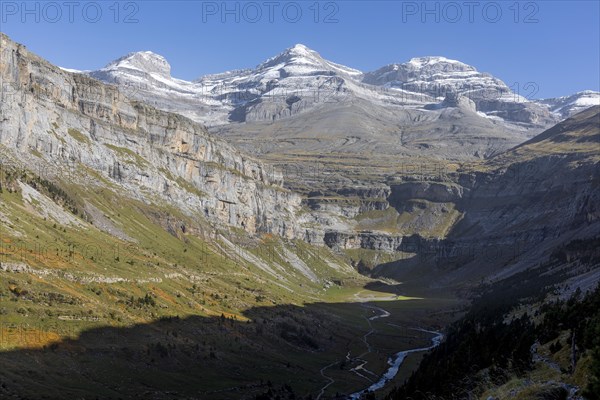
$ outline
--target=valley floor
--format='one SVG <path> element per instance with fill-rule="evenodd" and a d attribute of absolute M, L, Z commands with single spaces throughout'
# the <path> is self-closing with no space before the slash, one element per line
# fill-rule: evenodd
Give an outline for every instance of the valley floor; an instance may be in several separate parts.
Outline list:
<path fill-rule="evenodd" d="M 282 305 L 249 309 L 243 313 L 247 321 L 224 317 L 202 317 L 190 315 L 162 319 L 148 323 L 123 326 L 89 322 L 84 329 L 81 322 L 55 318 L 45 319 L 46 328 L 34 329 L 36 323 L 25 315 L 16 323 L 6 322 L 14 319 L 3 315 L 1 344 L 5 350 L 0 355 L 0 393 L 18 398 L 131 398 L 204 398 L 215 399 L 250 398 L 271 391 L 286 390 L 298 397 L 326 399 L 369 387 L 388 368 L 387 357 L 399 351 L 428 345 L 430 335 L 412 329 L 416 327 L 440 328 L 454 318 L 459 302 L 448 298 L 412 298 L 357 288 L 329 288 L 327 295 L 331 302 L 319 302 L 302 306 Z M 408 357 L 399 373 L 386 388 L 403 381 L 418 362 L 419 353 Z M 72 330 L 68 336 L 62 336 L 60 330 Z M 343 298 L 353 302 L 340 302 Z"/>

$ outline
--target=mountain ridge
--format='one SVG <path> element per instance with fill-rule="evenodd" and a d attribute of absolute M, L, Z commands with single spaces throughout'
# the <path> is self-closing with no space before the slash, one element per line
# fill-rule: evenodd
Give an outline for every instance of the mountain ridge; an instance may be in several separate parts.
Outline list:
<path fill-rule="evenodd" d="M 415 57 L 407 62 L 390 64 L 374 71 L 364 72 L 324 59 L 318 52 L 300 44 L 296 44 L 258 64 L 254 67 L 204 75 L 191 81 L 177 79 L 164 75 L 172 82 L 159 82 L 162 84 L 171 83 L 172 88 L 171 98 L 179 93 L 183 95 L 196 95 L 196 103 L 202 108 L 210 109 L 213 114 L 219 113 L 211 107 L 211 102 L 221 102 L 220 106 L 229 107 L 228 113 L 236 113 L 226 99 L 246 93 L 247 99 L 238 102 L 246 104 L 268 93 L 272 96 L 286 95 L 271 91 L 278 88 L 278 84 L 272 82 L 307 75 L 342 78 L 343 84 L 350 85 L 350 91 L 358 93 L 361 89 L 351 88 L 352 84 L 368 85 L 375 86 L 368 90 L 369 86 L 365 87 L 372 97 L 382 97 L 377 94 L 377 86 L 392 88 L 395 92 L 389 93 L 395 98 L 394 102 L 407 105 L 414 101 L 422 105 L 433 102 L 449 90 L 447 81 L 435 81 L 436 89 L 432 90 L 431 81 L 436 75 L 430 75 L 426 87 L 421 87 L 412 80 L 402 79 L 402 85 L 397 84 L 398 79 L 391 81 L 383 76 L 393 71 L 403 70 L 396 77 L 420 76 L 424 73 L 435 72 L 462 71 L 464 79 L 469 79 L 467 96 L 479 98 L 487 96 L 495 100 L 530 103 L 525 99 L 511 92 L 505 84 L 490 75 L 477 72 L 476 68 L 461 62 L 440 56 Z M 321 82 L 300 81 L 281 85 L 290 94 L 296 91 L 301 92 L 307 89 L 320 90 L 329 96 L 335 91 L 328 86 L 324 88 Z M 91 75 L 110 83 L 127 82 L 127 73 L 110 68 L 113 62 L 101 70 L 89 72 Z M 195 114 L 187 113 L 196 120 L 209 125 L 228 122 L 226 116 L 222 115 L 213 120 L 210 116 L 203 118 L 200 112 Z M 149 90 L 133 78 L 130 83 L 134 85 L 138 84 L 140 91 Z M 481 107 L 484 112 L 490 112 L 493 107 L 488 104 Z M 464 93 L 465 84 L 458 90 Z M 214 93 L 217 85 L 221 91 Z M 145 100 L 153 100 L 151 94 Z M 175 106 L 170 111 L 178 111 Z M 142 54 L 145 52 L 138 52 L 130 54 Z M 538 109 L 536 113 L 544 113 Z"/>
<path fill-rule="evenodd" d="M 600 93 L 588 90 L 556 98 L 542 99 L 526 99 L 512 92 L 508 86 L 488 73 L 481 73 L 473 66 L 458 60 L 450 59 L 443 56 L 426 56 L 414 57 L 407 61 L 390 63 L 372 71 L 362 71 L 324 59 L 317 51 L 298 43 L 271 57 L 251 68 L 236 69 L 217 73 L 205 74 L 191 81 L 170 77 L 170 66 L 164 57 L 151 51 L 132 52 L 109 63 L 103 69 L 88 72 L 103 79 L 102 74 L 115 69 L 120 62 L 132 57 L 150 54 L 165 64 L 161 71 L 140 69 L 145 73 L 158 72 L 165 78 L 169 78 L 178 83 L 193 84 L 187 89 L 202 94 L 208 94 L 214 87 L 209 81 L 216 79 L 223 79 L 227 77 L 252 74 L 282 64 L 294 67 L 324 67 L 324 70 L 333 75 L 340 74 L 362 83 L 398 89 L 404 89 L 409 92 L 443 98 L 448 89 L 446 81 L 437 79 L 435 75 L 445 72 L 458 72 L 460 78 L 466 81 L 457 91 L 472 97 L 486 97 L 497 100 L 524 102 L 540 105 L 547 105 L 549 110 L 556 115 L 563 118 L 573 114 L 582 108 L 570 111 L 550 106 L 566 98 L 576 96 L 587 96 L 591 98 L 591 106 L 600 100 Z M 431 81 L 435 82 L 436 87 L 432 87 Z M 390 75 L 396 75 L 394 79 L 390 79 Z M 193 87 L 194 83 L 202 88 Z M 484 112 L 490 111 L 483 106 Z M 420 77 L 426 80 L 414 80 Z"/>

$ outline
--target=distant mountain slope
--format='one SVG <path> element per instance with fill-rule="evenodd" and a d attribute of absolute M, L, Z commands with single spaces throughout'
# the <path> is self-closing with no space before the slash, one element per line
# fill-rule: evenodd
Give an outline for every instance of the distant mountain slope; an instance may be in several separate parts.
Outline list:
<path fill-rule="evenodd" d="M 582 161 L 588 158 L 592 161 L 599 160 L 600 138 L 600 105 L 595 105 L 580 112 L 529 140 L 502 154 L 490 160 L 490 163 L 497 164 L 545 156 L 552 155 L 559 155 L 575 157 Z"/>
<path fill-rule="evenodd" d="M 555 114 L 560 115 L 561 118 L 568 118 L 590 107 L 600 105 L 600 93 L 588 90 L 576 93 L 572 95 L 555 98 L 544 99 L 536 101 L 539 104 L 547 106 L 550 111 Z"/>
<path fill-rule="evenodd" d="M 412 157 L 428 157 L 451 160 L 465 160 L 488 157 L 516 145 L 529 138 L 528 131 L 512 129 L 495 119 L 483 118 L 466 104 L 444 101 L 445 106 L 429 109 L 383 107 L 369 100 L 340 96 L 285 119 L 273 121 L 260 121 L 244 124 L 232 124 L 211 128 L 211 132 L 223 137 L 245 150 L 268 159 L 301 153 L 315 158 L 337 154 L 355 154 L 368 157 L 377 156 L 372 162 L 378 163 L 378 158 L 393 158 L 389 162 L 393 165 L 403 161 L 397 156 Z"/>
<path fill-rule="evenodd" d="M 524 124 L 528 127 L 546 126 L 557 119 L 547 109 L 512 92 L 504 82 L 488 74 L 478 72 L 474 67 L 442 57 L 417 57 L 407 63 L 389 65 L 375 71 L 366 73 L 326 60 L 318 52 L 298 44 L 252 68 L 204 76 L 193 82 L 182 81 L 171 77 L 169 65 L 162 57 L 149 52 L 134 53 L 112 62 L 102 69 L 88 73 L 99 79 L 127 87 L 139 98 L 164 109 L 179 112 L 205 124 L 214 125 L 231 122 L 268 121 L 288 117 L 322 103 L 332 97 L 346 97 L 367 100 L 381 107 L 399 106 L 413 108 L 441 102 L 448 93 L 457 93 L 474 100 L 478 111 L 512 124 Z"/>
<path fill-rule="evenodd" d="M 391 185 L 390 203 L 400 212 L 400 219 L 414 214 L 414 203 L 425 202 L 427 209 L 436 210 L 435 204 L 460 211 L 460 217 L 443 237 L 429 239 L 404 236 L 399 247 L 409 249 L 417 255 L 379 267 L 379 274 L 394 276 L 404 281 L 425 279 L 433 284 L 440 276 L 443 285 L 461 284 L 474 279 L 500 279 L 522 271 L 539 262 L 546 260 L 554 249 L 573 239 L 586 240 L 600 235 L 600 105 L 580 113 L 551 128 L 530 140 L 480 164 L 464 164 L 458 174 L 449 174 L 443 182 L 425 178 L 420 181 L 409 181 Z M 571 274 L 576 276 L 587 271 L 572 269 Z"/>
<path fill-rule="evenodd" d="M 173 78 L 167 60 L 151 52 L 133 53 L 114 61 L 101 70 L 86 73 L 105 82 L 116 84 L 125 93 L 159 109 L 177 113 L 210 127 L 210 132 L 269 162 L 302 170 L 320 170 L 330 183 L 369 185 L 375 180 L 380 184 L 391 171 L 402 171 L 404 164 L 452 161 L 462 162 L 489 158 L 522 143 L 580 109 L 594 98 L 594 92 L 579 94 L 572 99 L 531 101 L 515 93 L 501 80 L 462 62 L 441 57 L 418 57 L 404 63 L 392 64 L 367 73 L 329 61 L 313 50 L 298 43 L 255 67 L 204 76 L 192 82 Z M 306 177 L 291 173 L 287 180 L 289 187 L 327 189 L 324 180 L 307 184 Z M 365 160 L 360 166 L 356 160 Z"/>

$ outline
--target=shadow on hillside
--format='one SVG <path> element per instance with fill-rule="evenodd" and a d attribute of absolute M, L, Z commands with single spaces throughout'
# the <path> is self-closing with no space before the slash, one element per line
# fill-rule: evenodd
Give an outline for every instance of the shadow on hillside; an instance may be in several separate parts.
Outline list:
<path fill-rule="evenodd" d="M 539 257 L 535 252 L 541 245 L 539 240 L 507 240 L 502 242 L 501 238 L 495 238 L 494 241 L 457 241 L 452 239 L 434 240 L 422 240 L 416 245 L 410 248 L 412 254 L 403 256 L 396 260 L 380 264 L 375 267 L 370 275 L 374 278 L 391 278 L 404 283 L 394 288 L 401 294 L 407 294 L 402 292 L 403 287 L 410 286 L 412 293 L 416 287 L 428 291 L 443 287 L 446 292 L 456 294 L 466 287 L 479 284 L 481 280 L 519 262 L 527 266 L 532 266 L 539 262 Z"/>
<path fill-rule="evenodd" d="M 401 284 L 389 284 L 385 282 L 379 281 L 371 281 L 364 285 L 364 288 L 368 290 L 378 292 L 385 293 L 397 296 L 402 294 L 406 288 Z"/>
<path fill-rule="evenodd" d="M 312 398 L 327 381 L 319 373 L 319 369 L 336 359 L 342 359 L 352 346 L 362 346 L 361 339 L 367 329 L 361 305 L 354 303 L 316 303 L 303 306 L 283 305 L 250 308 L 243 313 L 246 321 L 223 315 L 211 317 L 191 316 L 183 318 L 175 316 L 126 327 L 92 326 L 76 337 L 48 343 L 42 347 L 0 352 L 0 398 L 35 399 L 201 399 L 254 398 L 269 391 L 271 398 Z M 3 324 L 3 343 L 13 335 L 37 335 L 38 342 L 43 342 L 43 331 L 28 331 L 27 327 Z M 412 310 L 407 301 L 407 311 L 394 323 L 414 325 L 424 313 L 422 308 Z M 55 321 L 68 326 L 69 321 Z"/>

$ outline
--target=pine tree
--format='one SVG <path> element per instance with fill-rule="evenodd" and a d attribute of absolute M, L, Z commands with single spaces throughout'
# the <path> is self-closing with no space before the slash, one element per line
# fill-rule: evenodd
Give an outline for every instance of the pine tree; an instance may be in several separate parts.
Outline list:
<path fill-rule="evenodd" d="M 600 400 L 600 346 L 594 349 L 592 357 L 592 362 L 590 366 L 590 379 L 585 391 L 584 395 L 586 399 L 591 400 Z"/>

